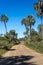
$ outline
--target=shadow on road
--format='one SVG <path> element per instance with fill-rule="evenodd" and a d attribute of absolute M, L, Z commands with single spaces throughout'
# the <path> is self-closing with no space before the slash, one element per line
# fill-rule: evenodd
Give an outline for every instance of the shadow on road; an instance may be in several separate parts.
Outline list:
<path fill-rule="evenodd" d="M 1 49 L 9 51 L 13 51 L 17 49 L 6 48 L 0 48 Z"/>
<path fill-rule="evenodd" d="M 31 62 L 25 62 L 30 60 L 35 57 L 31 56 L 25 56 L 21 55 L 23 56 L 18 56 L 6 57 L 0 58 L 0 65 L 37 65 Z"/>

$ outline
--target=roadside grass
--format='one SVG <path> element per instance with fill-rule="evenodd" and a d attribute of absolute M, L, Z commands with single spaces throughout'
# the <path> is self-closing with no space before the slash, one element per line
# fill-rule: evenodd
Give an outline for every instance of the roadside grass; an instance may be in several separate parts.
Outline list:
<path fill-rule="evenodd" d="M 2 56 L 6 51 L 5 49 L 0 49 L 0 59 Z"/>
<path fill-rule="evenodd" d="M 2 41 L 2 43 L 0 45 L 0 58 L 1 58 L 3 54 L 7 51 L 14 45 L 16 44 L 11 43 L 13 42 L 9 43 L 6 41 Z M 7 47 L 6 45 L 7 42 Z"/>
<path fill-rule="evenodd" d="M 25 43 L 25 47 L 26 46 L 38 52 L 43 54 L 43 42 L 34 42 L 32 41 L 28 42 L 30 41 L 25 41 L 24 45 Z"/>
<path fill-rule="evenodd" d="M 10 41 L 10 42 L 6 40 L 0 40 L 0 59 L 4 53 L 10 50 L 11 47 L 15 45 L 19 44 L 19 41 L 14 42 L 16 41 Z"/>

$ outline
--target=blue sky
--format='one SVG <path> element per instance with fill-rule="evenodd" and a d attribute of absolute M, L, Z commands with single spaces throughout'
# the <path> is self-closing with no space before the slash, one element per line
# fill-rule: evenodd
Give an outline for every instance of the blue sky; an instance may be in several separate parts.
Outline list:
<path fill-rule="evenodd" d="M 26 17 L 31 14 L 34 16 L 36 22 L 34 26 L 35 30 L 37 30 L 37 27 L 39 23 L 39 20 L 37 16 L 33 6 L 35 1 L 36 2 L 39 0 L 0 0 L 0 17 L 2 14 L 6 14 L 7 15 L 9 19 L 7 23 L 7 28 L 8 32 L 12 29 L 16 30 L 16 31 L 18 34 L 19 39 L 21 37 L 23 37 L 23 32 L 25 32 L 25 26 L 23 25 L 22 27 L 21 22 L 21 20 L 25 17 Z M 1 23 L 0 21 L 0 34 L 4 34 L 5 32 L 4 23 Z"/>

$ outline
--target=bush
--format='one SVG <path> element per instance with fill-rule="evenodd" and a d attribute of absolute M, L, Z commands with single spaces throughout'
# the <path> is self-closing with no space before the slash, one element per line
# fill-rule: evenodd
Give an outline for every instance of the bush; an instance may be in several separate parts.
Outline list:
<path fill-rule="evenodd" d="M 43 42 L 42 41 L 38 42 L 35 42 L 31 41 L 33 42 L 26 41 L 25 44 L 27 47 L 32 48 L 32 49 L 37 51 L 38 52 L 43 53 Z"/>
<path fill-rule="evenodd" d="M 32 36 L 32 41 L 36 42 L 37 40 L 39 42 L 43 39 L 41 37 L 36 35 L 37 36 Z"/>

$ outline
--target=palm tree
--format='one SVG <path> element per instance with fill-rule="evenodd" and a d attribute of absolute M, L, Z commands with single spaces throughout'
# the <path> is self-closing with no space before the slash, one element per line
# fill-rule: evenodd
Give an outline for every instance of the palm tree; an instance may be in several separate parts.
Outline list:
<path fill-rule="evenodd" d="M 26 28 L 26 30 L 29 25 L 30 27 L 30 39 L 31 37 L 31 26 L 34 25 L 35 21 L 33 16 L 31 15 L 28 16 L 24 19 L 22 20 L 22 24 L 24 24 Z"/>
<path fill-rule="evenodd" d="M 31 37 L 31 26 L 34 25 L 35 21 L 33 16 L 31 15 L 30 14 L 27 18 L 28 24 L 29 27 L 30 25 L 30 39 Z"/>
<path fill-rule="evenodd" d="M 22 26 L 24 24 L 27 30 L 28 23 L 26 19 L 24 19 L 26 18 L 22 19 Z"/>
<path fill-rule="evenodd" d="M 29 34 L 29 28 L 26 28 L 26 30 L 23 34 L 28 38 Z"/>
<path fill-rule="evenodd" d="M 8 17 L 4 14 L 2 15 L 1 16 L 1 22 L 4 22 L 4 24 L 6 32 L 7 34 L 7 29 L 6 22 L 8 21 Z"/>
<path fill-rule="evenodd" d="M 41 25 L 40 23 L 38 26 L 39 35 L 41 36 L 42 35 L 43 36 L 43 24 Z M 42 30 L 42 31 L 41 32 L 41 30 Z M 43 37 L 42 37 L 42 38 L 43 38 Z"/>
<path fill-rule="evenodd" d="M 43 11 L 43 1 L 41 0 L 39 0 L 38 3 L 34 3 L 34 8 L 36 11 L 38 17 L 40 17 L 41 21 L 41 25 L 42 25 L 42 21 Z M 42 28 L 41 26 L 41 31 L 42 29 Z M 42 34 L 41 35 L 42 37 Z"/>

